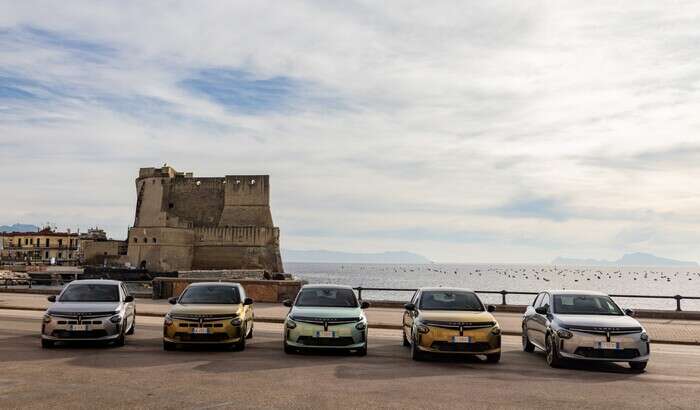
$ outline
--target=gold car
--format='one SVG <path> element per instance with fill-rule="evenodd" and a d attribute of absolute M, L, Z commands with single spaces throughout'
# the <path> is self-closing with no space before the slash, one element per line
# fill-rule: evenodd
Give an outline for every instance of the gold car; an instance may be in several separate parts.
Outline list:
<path fill-rule="evenodd" d="M 416 291 L 410 303 L 406 304 L 403 319 L 403 344 L 411 347 L 411 355 L 414 360 L 420 360 L 426 353 L 476 355 L 485 355 L 488 362 L 495 363 L 499 361 L 501 356 L 501 330 L 496 320 L 491 313 L 496 309 L 493 305 L 485 306 L 474 292 L 466 289 L 452 288 L 421 288 Z"/>
<path fill-rule="evenodd" d="M 245 350 L 246 340 L 253 337 L 253 312 L 252 299 L 246 297 L 243 287 L 238 283 L 204 282 L 192 284 L 185 289 L 179 297 L 170 298 L 169 302 L 174 305 L 164 318 L 163 341 L 163 350 L 172 350 L 179 344 L 206 344 L 229 345 L 239 350 Z"/>

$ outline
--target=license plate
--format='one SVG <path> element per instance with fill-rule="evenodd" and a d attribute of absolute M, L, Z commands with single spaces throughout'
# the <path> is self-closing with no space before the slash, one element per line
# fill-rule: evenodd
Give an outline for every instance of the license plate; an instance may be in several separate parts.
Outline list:
<path fill-rule="evenodd" d="M 452 343 L 472 343 L 472 337 L 468 336 L 453 336 L 452 341 Z"/>
<path fill-rule="evenodd" d="M 86 325 L 69 325 L 68 328 L 69 331 L 86 331 L 88 330 L 88 326 Z"/>
<path fill-rule="evenodd" d="M 193 328 L 192 331 L 193 334 L 207 334 L 208 332 L 208 328 Z"/>
<path fill-rule="evenodd" d="M 616 350 L 620 349 L 620 343 L 618 342 L 596 342 L 596 348 L 599 349 L 607 349 Z"/>
<path fill-rule="evenodd" d="M 319 338 L 334 338 L 335 336 L 335 331 L 317 331 L 316 333 L 316 337 Z"/>

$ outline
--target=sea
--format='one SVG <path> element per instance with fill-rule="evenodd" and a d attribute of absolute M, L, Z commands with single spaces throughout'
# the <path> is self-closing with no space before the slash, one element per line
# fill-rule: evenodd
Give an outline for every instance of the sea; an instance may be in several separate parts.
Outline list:
<path fill-rule="evenodd" d="M 426 286 L 450 286 L 463 287 L 478 291 L 526 291 L 537 292 L 548 289 L 593 290 L 609 294 L 630 295 L 692 296 L 700 298 L 700 267 L 685 268 L 633 267 L 583 267 L 544 265 L 470 264 L 388 264 L 330 263 L 302 263 L 286 262 L 285 271 L 312 284 L 320 283 L 341 284 L 351 286 L 410 289 Z M 615 297 L 616 302 L 623 308 L 654 309 L 676 309 L 676 301 L 671 299 L 644 299 Z M 367 300 L 386 300 L 405 301 L 411 298 L 412 293 L 408 291 L 371 291 L 363 290 L 363 298 Z M 508 304 L 529 304 L 535 296 L 519 295 L 507 295 Z M 682 300 L 682 310 L 700 311 L 700 300 Z M 500 303 L 502 296 L 485 294 L 480 296 L 485 303 Z"/>

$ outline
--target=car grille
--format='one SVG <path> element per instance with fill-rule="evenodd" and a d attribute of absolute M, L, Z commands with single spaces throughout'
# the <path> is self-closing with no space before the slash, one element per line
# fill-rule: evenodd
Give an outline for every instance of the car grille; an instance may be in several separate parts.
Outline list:
<path fill-rule="evenodd" d="M 58 320 L 56 323 L 60 325 L 73 324 L 78 324 L 78 320 Z M 83 320 L 79 323 L 82 324 L 102 324 L 102 321 L 98 320 Z"/>
<path fill-rule="evenodd" d="M 293 316 L 291 319 L 298 322 L 323 325 L 325 323 L 332 325 L 352 323 L 358 322 L 362 319 L 359 317 L 333 318 L 321 318 L 315 317 L 297 316 Z"/>
<path fill-rule="evenodd" d="M 211 328 L 222 328 L 224 324 L 218 323 L 204 323 L 200 326 L 198 322 L 191 322 L 189 323 L 180 323 L 179 322 L 178 327 L 183 328 L 196 328 L 200 327 Z"/>
<path fill-rule="evenodd" d="M 441 341 L 437 341 L 432 343 L 431 348 L 436 350 L 448 352 L 481 352 L 486 351 L 491 349 L 491 345 L 485 342 L 467 343 L 454 343 Z"/>
<path fill-rule="evenodd" d="M 351 337 L 325 338 L 318 338 L 310 336 L 301 336 L 297 339 L 297 343 L 303 344 L 307 346 L 333 346 L 338 347 L 347 346 L 355 344 L 354 339 Z"/>
<path fill-rule="evenodd" d="M 99 338 L 107 336 L 107 332 L 104 329 L 100 330 L 78 331 L 54 330 L 51 336 L 63 339 L 67 339 L 94 338 Z"/>
<path fill-rule="evenodd" d="M 446 328 L 459 329 L 460 327 L 464 329 L 471 329 L 488 328 L 492 327 L 496 325 L 496 323 L 492 321 L 486 322 L 458 322 L 436 321 L 425 320 L 421 322 L 427 326 L 431 326 L 435 327 Z"/>
<path fill-rule="evenodd" d="M 592 358 L 621 359 L 632 359 L 640 356 L 639 350 L 627 348 L 628 349 L 597 349 L 590 347 L 580 347 L 575 350 L 575 354 L 580 356 Z"/>
<path fill-rule="evenodd" d="M 219 321 L 223 320 L 232 319 L 238 316 L 237 314 L 223 314 L 201 315 L 179 314 L 170 314 L 171 318 L 175 320 L 200 321 L 198 320 L 207 321 Z"/>
<path fill-rule="evenodd" d="M 631 334 L 643 332 L 641 327 L 608 327 L 586 326 L 562 326 L 567 330 L 586 333 L 595 334 L 608 334 L 614 335 Z"/>
<path fill-rule="evenodd" d="M 176 332 L 174 336 L 183 342 L 211 342 L 222 341 L 230 338 L 228 334 L 222 332 L 206 334 L 194 334 L 182 332 Z"/>

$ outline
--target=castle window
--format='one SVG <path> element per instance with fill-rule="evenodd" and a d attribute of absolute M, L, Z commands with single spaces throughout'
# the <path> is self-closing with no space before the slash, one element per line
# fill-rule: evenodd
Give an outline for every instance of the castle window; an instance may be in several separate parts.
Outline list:
<path fill-rule="evenodd" d="M 148 241 L 147 237 L 144 238 L 144 243 L 147 243 Z"/>
<path fill-rule="evenodd" d="M 173 204 L 172 202 L 168 204 L 169 209 L 173 209 L 174 207 L 174 202 Z"/>
<path fill-rule="evenodd" d="M 152 242 L 155 243 L 156 243 L 156 238 L 152 238 Z"/>
<path fill-rule="evenodd" d="M 133 239 L 134 243 L 138 243 L 138 238 L 134 237 Z"/>
<path fill-rule="evenodd" d="M 49 251 L 45 252 L 45 258 L 48 259 L 49 257 L 49 252 L 47 252 Z"/>

